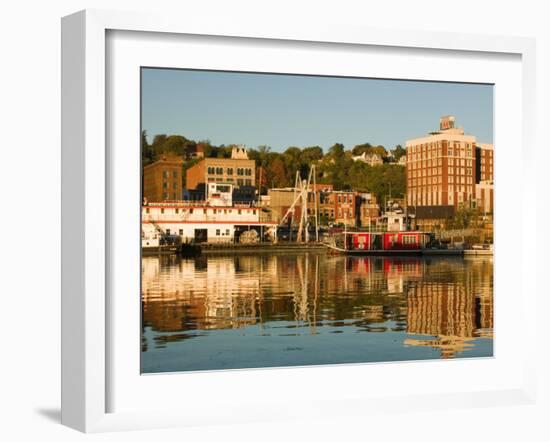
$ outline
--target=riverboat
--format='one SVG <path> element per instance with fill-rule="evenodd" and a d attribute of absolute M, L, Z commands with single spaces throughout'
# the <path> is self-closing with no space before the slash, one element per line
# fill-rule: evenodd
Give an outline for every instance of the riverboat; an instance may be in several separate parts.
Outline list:
<path fill-rule="evenodd" d="M 418 231 L 365 232 L 363 231 L 346 231 L 331 237 L 325 244 L 329 248 L 337 252 L 353 255 L 393 255 L 391 254 L 418 255 L 422 254 L 426 250 L 426 246 L 431 240 L 431 234 L 426 232 Z"/>

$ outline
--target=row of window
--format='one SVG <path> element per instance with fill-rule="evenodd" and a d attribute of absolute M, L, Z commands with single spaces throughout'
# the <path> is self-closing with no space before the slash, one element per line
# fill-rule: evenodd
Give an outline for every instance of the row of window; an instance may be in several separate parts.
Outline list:
<path fill-rule="evenodd" d="M 410 171 L 408 176 L 413 178 L 432 176 L 438 175 L 442 175 L 442 168 L 427 168 L 429 169 L 414 170 Z M 463 168 L 457 167 L 456 169 L 454 167 L 450 167 L 446 170 L 448 170 L 448 175 L 451 176 L 455 175 L 455 170 L 456 170 L 456 175 L 461 176 L 473 176 L 473 169 L 469 168 Z"/>
<path fill-rule="evenodd" d="M 421 144 L 413 146 L 409 146 L 408 149 L 412 152 L 425 152 L 437 150 L 442 148 L 443 142 L 438 140 L 437 142 L 433 142 Z M 448 148 L 450 149 L 454 148 L 455 149 L 471 149 L 472 144 L 467 142 L 463 144 L 459 141 L 448 141 Z"/>
<path fill-rule="evenodd" d="M 234 179 L 232 178 L 217 178 L 209 177 L 208 182 L 230 183 L 234 183 Z M 253 184 L 251 179 L 237 179 L 236 181 L 238 186 L 252 186 Z"/>
<path fill-rule="evenodd" d="M 163 189 L 168 189 L 169 187 L 169 183 L 165 181 L 163 183 Z M 178 183 L 174 182 L 172 184 L 172 189 L 176 190 L 177 188 L 177 184 Z"/>
<path fill-rule="evenodd" d="M 410 187 L 416 186 L 436 184 L 442 184 L 443 181 L 441 176 L 432 176 L 434 177 L 413 178 L 409 178 L 408 183 Z M 457 176 L 449 175 L 448 178 L 448 183 L 452 183 L 473 184 L 473 180 L 471 176 Z"/>
<path fill-rule="evenodd" d="M 437 159 L 424 160 L 420 162 L 411 163 L 408 167 L 410 170 L 421 169 L 428 167 L 438 166 L 442 166 L 443 162 L 441 157 Z M 448 158 L 447 163 L 449 166 L 453 166 L 472 167 L 473 165 L 473 161 L 474 160 L 470 159 Z"/>
<path fill-rule="evenodd" d="M 417 191 L 411 191 L 407 193 L 413 196 L 419 198 L 423 195 L 429 195 L 430 193 L 437 194 L 442 194 L 443 190 L 442 186 L 439 185 L 427 186 L 422 189 L 418 189 Z M 448 185 L 445 190 L 449 195 L 455 192 L 460 193 L 464 193 L 471 197 L 472 194 L 471 187 L 462 185 Z"/>
<path fill-rule="evenodd" d="M 416 151 L 412 148 L 407 154 L 407 162 L 409 162 L 434 158 L 442 157 L 442 149 L 440 148 L 435 149 L 431 150 L 421 151 Z M 469 147 L 464 148 L 462 147 L 448 147 L 446 156 L 451 157 L 456 157 L 473 158 L 473 150 Z"/>
<path fill-rule="evenodd" d="M 223 175 L 225 170 L 227 175 L 233 175 L 234 173 L 234 168 L 232 167 L 223 168 L 225 167 L 219 167 L 209 166 L 207 169 L 208 174 L 209 174 Z M 237 168 L 236 171 L 238 176 L 252 176 L 252 169 L 248 168 Z"/>
<path fill-rule="evenodd" d="M 165 169 L 163 171 L 163 178 L 168 179 L 170 175 L 170 171 Z M 172 176 L 175 180 L 178 176 L 178 172 L 174 170 L 173 172 L 172 170 Z"/>
<path fill-rule="evenodd" d="M 208 210 L 212 210 L 212 214 L 232 214 L 234 209 L 215 209 L 217 208 L 209 209 L 199 209 L 191 208 L 187 209 L 179 208 L 170 209 L 160 208 L 160 214 L 186 214 L 187 212 L 190 214 L 194 214 L 196 209 L 198 214 L 198 210 L 202 210 L 202 214 L 207 214 Z M 242 209 L 236 209 L 237 214 L 240 215 L 242 214 Z M 146 207 L 145 212 L 150 215 L 150 208 Z M 252 214 L 256 216 L 256 209 L 252 209 Z"/>
<path fill-rule="evenodd" d="M 351 194 L 338 194 L 338 203 L 353 203 L 353 195 Z"/>

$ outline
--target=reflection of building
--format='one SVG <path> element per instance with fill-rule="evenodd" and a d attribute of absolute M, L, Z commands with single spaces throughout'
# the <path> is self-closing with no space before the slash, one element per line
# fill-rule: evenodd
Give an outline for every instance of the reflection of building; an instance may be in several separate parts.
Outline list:
<path fill-rule="evenodd" d="M 479 337 L 492 337 L 493 323 L 493 311 L 492 278 L 490 271 L 481 267 L 483 263 L 472 263 L 472 269 L 469 275 L 469 280 L 479 279 L 476 285 L 479 291 L 474 291 L 468 282 L 462 286 L 452 280 L 443 282 L 420 280 L 407 284 L 407 333 L 412 334 L 431 336 L 429 339 L 405 339 L 405 345 L 426 346 L 439 348 L 443 358 L 451 358 L 474 345 L 470 342 Z M 443 267 L 440 271 L 446 271 Z"/>
<path fill-rule="evenodd" d="M 233 184 L 235 187 L 248 186 L 255 186 L 255 178 L 256 174 L 255 167 L 255 161 L 249 159 L 245 149 L 241 146 L 237 146 L 233 148 L 231 158 L 206 158 L 201 161 L 187 170 L 186 175 L 188 189 L 195 189 L 201 184 L 212 182 Z"/>
<path fill-rule="evenodd" d="M 143 197 L 149 201 L 158 202 L 169 200 L 180 200 L 182 193 L 182 184 L 183 160 L 180 156 L 174 155 L 164 155 L 160 160 L 148 165 L 143 168 Z"/>
<path fill-rule="evenodd" d="M 425 259 L 413 257 L 347 257 L 305 253 L 288 255 L 205 256 L 194 260 L 178 259 L 174 256 L 144 257 L 142 261 L 142 301 L 143 325 L 159 333 L 144 345 L 165 345 L 169 342 L 200 337 L 203 330 L 229 329 L 253 326 L 241 333 L 281 336 L 326 333 L 334 327 L 351 327 L 351 332 L 366 332 L 405 331 L 412 335 L 403 343 L 413 346 L 425 346 L 438 349 L 443 357 L 452 357 L 476 344 L 477 337 L 492 338 L 493 316 L 492 283 L 492 262 L 486 259 L 479 260 Z"/>

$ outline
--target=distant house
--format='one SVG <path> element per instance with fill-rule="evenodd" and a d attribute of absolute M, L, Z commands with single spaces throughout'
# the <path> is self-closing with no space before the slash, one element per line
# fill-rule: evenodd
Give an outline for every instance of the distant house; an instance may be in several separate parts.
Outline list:
<path fill-rule="evenodd" d="M 383 164 L 383 160 L 381 156 L 377 154 L 372 153 L 368 154 L 364 151 L 361 155 L 357 156 L 353 156 L 352 159 L 355 161 L 360 161 L 365 163 L 371 166 L 376 166 L 381 165 Z"/>

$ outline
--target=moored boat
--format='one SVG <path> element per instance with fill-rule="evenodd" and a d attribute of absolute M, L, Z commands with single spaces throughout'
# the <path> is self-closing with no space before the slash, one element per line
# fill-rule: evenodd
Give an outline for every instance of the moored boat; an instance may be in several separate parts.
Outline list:
<path fill-rule="evenodd" d="M 430 233 L 419 231 L 402 231 L 380 232 L 350 231 L 346 231 L 331 237 L 330 240 L 324 243 L 327 247 L 337 252 L 353 255 L 391 255 L 398 254 L 409 255 L 422 254 L 432 237 Z"/>

